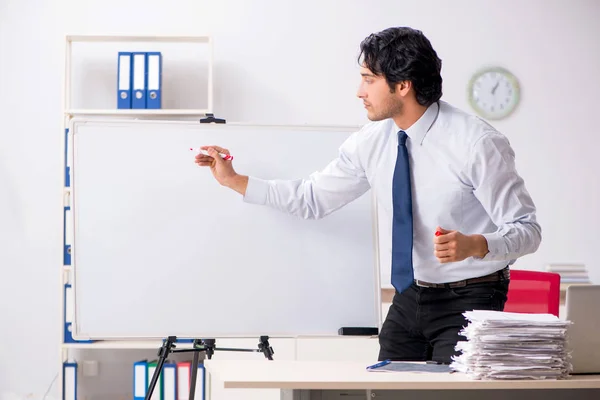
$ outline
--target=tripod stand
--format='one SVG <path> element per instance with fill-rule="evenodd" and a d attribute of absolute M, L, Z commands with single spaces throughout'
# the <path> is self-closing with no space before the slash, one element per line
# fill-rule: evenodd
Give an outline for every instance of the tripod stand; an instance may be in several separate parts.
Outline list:
<path fill-rule="evenodd" d="M 175 343 L 177 339 L 176 336 L 169 336 L 163 343 L 162 347 L 158 351 L 159 358 L 144 400 L 150 400 L 165 362 L 170 353 L 194 352 L 191 369 L 191 374 L 189 400 L 194 400 L 199 360 L 199 352 L 205 351 L 208 359 L 211 359 L 215 351 L 262 352 L 268 360 L 273 360 L 274 351 L 268 341 L 269 336 L 261 336 L 258 344 L 257 349 L 223 348 L 216 347 L 216 339 L 194 339 L 193 345 L 191 349 L 176 349 Z"/>

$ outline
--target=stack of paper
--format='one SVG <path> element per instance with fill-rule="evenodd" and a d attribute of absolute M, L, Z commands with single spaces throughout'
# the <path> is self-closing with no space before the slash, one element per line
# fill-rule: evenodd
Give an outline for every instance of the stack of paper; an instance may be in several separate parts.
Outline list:
<path fill-rule="evenodd" d="M 463 313 L 469 322 L 461 332 L 468 340 L 458 342 L 456 346 L 462 353 L 454 357 L 450 367 L 456 371 L 467 373 L 477 379 L 563 379 L 572 371 L 567 346 L 567 329 L 570 322 L 562 320 L 551 314 L 529 314 L 476 310 Z"/>
<path fill-rule="evenodd" d="M 591 283 L 588 272 L 584 264 L 551 264 L 546 267 L 546 270 L 550 272 L 558 273 L 561 277 L 560 281 L 561 285 L 576 284 L 589 284 Z"/>

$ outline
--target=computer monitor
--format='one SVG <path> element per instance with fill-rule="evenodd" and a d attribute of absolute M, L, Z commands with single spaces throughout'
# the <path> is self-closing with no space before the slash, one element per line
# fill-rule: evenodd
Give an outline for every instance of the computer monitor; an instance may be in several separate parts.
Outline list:
<path fill-rule="evenodd" d="M 600 373 L 600 285 L 573 285 L 567 287 L 565 304 L 566 310 L 566 319 L 572 322 L 567 331 L 568 339 L 568 347 L 571 352 L 573 369 L 572 374 L 596 373 Z"/>

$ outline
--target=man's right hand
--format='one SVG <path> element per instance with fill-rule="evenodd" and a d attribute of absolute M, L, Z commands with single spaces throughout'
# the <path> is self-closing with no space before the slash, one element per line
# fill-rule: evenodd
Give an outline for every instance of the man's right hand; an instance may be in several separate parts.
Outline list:
<path fill-rule="evenodd" d="M 229 155 L 230 154 L 229 150 L 218 146 L 202 146 L 201 149 L 207 151 L 209 155 L 199 154 L 195 156 L 195 162 L 200 166 L 208 166 L 216 180 L 222 185 L 232 189 L 245 196 L 245 194 L 248 182 L 248 177 L 237 174 L 233 168 L 231 160 L 225 160 L 218 154 L 221 153 Z"/>

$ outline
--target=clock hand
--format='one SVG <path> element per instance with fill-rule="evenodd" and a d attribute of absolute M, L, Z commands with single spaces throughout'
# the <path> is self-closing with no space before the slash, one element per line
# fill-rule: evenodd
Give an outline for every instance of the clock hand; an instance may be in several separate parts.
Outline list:
<path fill-rule="evenodd" d="M 491 92 L 492 94 L 493 95 L 498 87 L 500 82 L 498 80 L 497 82 L 494 87 L 493 87 Z"/>

